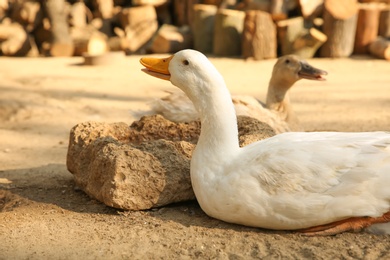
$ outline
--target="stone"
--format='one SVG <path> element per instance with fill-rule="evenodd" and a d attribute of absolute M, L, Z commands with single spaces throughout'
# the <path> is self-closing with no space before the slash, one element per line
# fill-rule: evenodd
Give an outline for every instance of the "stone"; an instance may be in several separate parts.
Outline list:
<path fill-rule="evenodd" d="M 67 168 L 74 176 L 75 183 L 86 193 L 93 198 L 111 207 L 127 210 L 143 210 L 166 205 L 173 203 L 195 199 L 190 180 L 190 159 L 200 132 L 200 122 L 196 121 L 188 123 L 174 123 L 158 115 L 153 116 L 146 116 L 135 122 L 130 126 L 124 123 L 110 123 L 87 122 L 78 124 L 71 129 L 67 158 Z M 239 116 L 238 121 L 240 143 L 246 145 L 252 142 L 275 135 L 273 129 L 256 119 Z"/>

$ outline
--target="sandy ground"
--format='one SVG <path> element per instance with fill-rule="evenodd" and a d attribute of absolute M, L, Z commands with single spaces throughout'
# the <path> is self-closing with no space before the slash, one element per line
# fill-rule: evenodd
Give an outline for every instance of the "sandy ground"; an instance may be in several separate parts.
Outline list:
<path fill-rule="evenodd" d="M 195 201 L 142 212 L 123 212 L 108 207 L 88 197 L 74 185 L 71 174 L 67 171 L 65 162 L 70 128 L 78 123 L 86 121 L 122 122 L 131 123 L 134 119 L 129 111 L 147 108 L 147 102 L 165 95 L 164 90 L 175 90 L 169 83 L 150 77 L 140 71 L 139 56 L 133 56 L 110 66 L 100 67 L 80 66 L 81 58 L 39 58 L 35 59 L 15 58 L 0 58 L 0 259 L 146 259 L 191 258 L 246 259 L 251 258 L 274 259 L 390 259 L 390 236 L 346 233 L 331 237 L 306 237 L 288 232 L 276 232 L 229 224 L 206 217 Z M 358 58 L 337 60 L 317 59 L 309 61 L 314 65 L 329 72 L 328 80 L 324 82 L 300 81 L 292 91 L 291 96 L 296 112 L 307 131 L 361 131 L 390 130 L 390 62 Z M 274 60 L 254 62 L 238 59 L 210 58 L 224 76 L 232 93 L 249 94 L 264 100 L 267 84 Z"/>

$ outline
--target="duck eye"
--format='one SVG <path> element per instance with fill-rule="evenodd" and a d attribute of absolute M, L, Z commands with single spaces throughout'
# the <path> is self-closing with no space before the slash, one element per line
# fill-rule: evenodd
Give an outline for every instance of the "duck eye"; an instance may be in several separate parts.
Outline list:
<path fill-rule="evenodd" d="M 188 60 L 184 60 L 181 62 L 185 65 L 189 65 L 189 61 Z"/>
<path fill-rule="evenodd" d="M 289 58 L 288 60 L 287 58 L 285 61 L 286 64 L 289 64 L 290 62 Z"/>

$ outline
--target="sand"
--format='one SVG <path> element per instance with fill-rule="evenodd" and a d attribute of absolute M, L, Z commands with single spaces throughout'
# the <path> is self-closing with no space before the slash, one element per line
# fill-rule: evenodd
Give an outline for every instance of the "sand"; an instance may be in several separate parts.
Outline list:
<path fill-rule="evenodd" d="M 269 259 L 390 259 L 390 236 L 364 233 L 346 233 L 330 237 L 307 237 L 289 232 L 263 230 L 225 223 L 206 216 L 196 202 L 189 202 L 141 212 L 126 212 L 110 208 L 90 198 L 75 186 L 71 175 L 66 169 L 66 159 L 69 131 L 75 124 L 86 121 L 115 122 L 132 123 L 135 119 L 129 111 L 147 108 L 147 103 L 165 95 L 165 90 L 176 90 L 169 83 L 148 76 L 140 71 L 139 56 L 131 56 L 109 66 L 81 66 L 82 58 L 0 58 L 0 259 L 187 259 L 191 258 L 244 259 L 256 258 Z M 291 91 L 291 101 L 306 131 L 363 131 L 390 130 L 390 62 L 362 57 L 348 59 L 314 59 L 308 61 L 313 65 L 330 72 L 325 82 L 299 81 Z M 268 79 L 275 61 L 245 61 L 241 59 L 210 58 L 223 75 L 232 93 L 253 95 L 264 101 Z"/>

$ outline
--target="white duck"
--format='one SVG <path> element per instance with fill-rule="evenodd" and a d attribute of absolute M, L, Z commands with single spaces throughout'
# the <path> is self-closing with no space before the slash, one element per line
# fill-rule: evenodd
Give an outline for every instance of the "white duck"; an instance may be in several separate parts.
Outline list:
<path fill-rule="evenodd" d="M 270 80 L 265 104 L 261 104 L 258 100 L 251 96 L 237 95 L 232 95 L 232 100 L 234 104 L 237 115 L 250 116 L 268 124 L 278 133 L 289 131 L 303 131 L 298 119 L 293 110 L 290 102 L 288 90 L 300 79 L 318 80 L 320 81 L 325 80 L 322 76 L 327 74 L 327 72 L 313 67 L 304 60 L 295 55 L 286 55 L 278 59 L 273 68 L 272 76 Z M 198 120 L 199 116 L 192 103 L 182 91 L 171 92 L 168 96 L 156 100 L 152 103 L 149 111 L 134 111 L 133 116 L 138 117 L 148 114 L 160 114 L 169 120 L 175 122 L 188 122 Z"/>
<path fill-rule="evenodd" d="M 186 93 L 199 113 L 201 121 L 201 132 L 198 143 L 191 159 L 191 180 L 196 197 L 201 207 L 209 216 L 228 222 L 257 227 L 279 230 L 297 230 L 312 235 L 330 235 L 349 230 L 359 230 L 376 223 L 390 222 L 390 133 L 380 132 L 355 133 L 315 132 L 310 133 L 294 132 L 283 133 L 241 148 L 239 147 L 236 117 L 230 95 L 223 78 L 204 55 L 194 50 L 183 50 L 166 59 L 142 58 L 140 62 L 146 67 L 145 72 L 153 76 L 170 81 Z"/>

